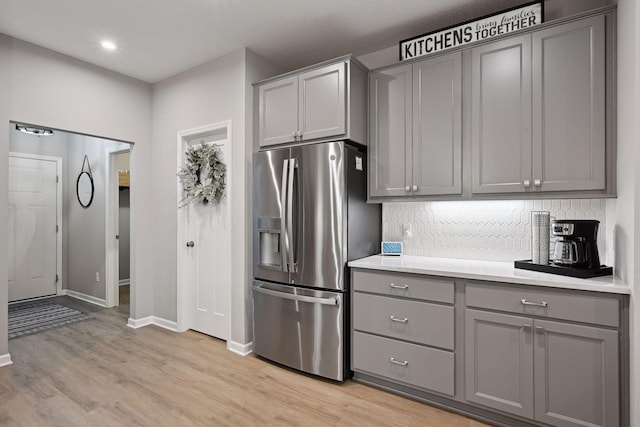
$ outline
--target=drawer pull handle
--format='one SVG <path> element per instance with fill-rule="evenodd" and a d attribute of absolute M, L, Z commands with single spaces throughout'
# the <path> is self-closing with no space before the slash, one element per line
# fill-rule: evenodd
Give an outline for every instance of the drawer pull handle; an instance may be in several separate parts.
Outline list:
<path fill-rule="evenodd" d="M 397 285 L 394 283 L 390 283 L 390 287 L 394 289 L 400 289 L 404 290 L 408 289 L 408 285 Z"/>
<path fill-rule="evenodd" d="M 408 318 L 404 318 L 400 319 L 401 318 L 396 318 L 395 316 L 391 315 L 390 318 L 391 321 L 402 323 L 406 323 L 408 322 Z"/>
<path fill-rule="evenodd" d="M 520 300 L 522 305 L 530 305 L 534 306 L 547 307 L 548 305 L 548 303 L 544 301 L 539 302 L 535 302 L 527 301 L 526 299 L 522 299 Z"/>
<path fill-rule="evenodd" d="M 408 365 L 408 361 L 401 361 L 397 360 L 393 357 L 390 357 L 390 362 L 394 364 L 402 366 L 406 366 Z"/>

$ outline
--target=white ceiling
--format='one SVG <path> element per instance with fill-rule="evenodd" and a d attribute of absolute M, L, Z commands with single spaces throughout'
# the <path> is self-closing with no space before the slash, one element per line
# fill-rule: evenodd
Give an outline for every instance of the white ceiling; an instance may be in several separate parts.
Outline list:
<path fill-rule="evenodd" d="M 349 53 L 362 54 L 391 46 L 400 40 L 527 2 L 529 0 L 0 0 L 0 32 L 147 82 L 153 83 L 246 46 L 287 71 Z M 110 53 L 100 48 L 100 41 L 106 38 L 113 40 L 120 48 Z"/>

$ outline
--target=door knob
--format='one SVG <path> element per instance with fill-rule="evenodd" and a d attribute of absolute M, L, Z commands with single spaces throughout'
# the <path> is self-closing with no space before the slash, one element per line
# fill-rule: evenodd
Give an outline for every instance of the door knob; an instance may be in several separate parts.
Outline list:
<path fill-rule="evenodd" d="M 187 247 L 191 247 L 190 248 L 195 246 L 195 245 L 194 241 L 188 241 L 186 244 Z"/>

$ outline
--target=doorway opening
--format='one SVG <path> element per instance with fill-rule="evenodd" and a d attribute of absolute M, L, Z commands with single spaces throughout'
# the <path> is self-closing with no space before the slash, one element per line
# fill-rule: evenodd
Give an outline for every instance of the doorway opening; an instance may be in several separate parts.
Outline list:
<path fill-rule="evenodd" d="M 109 227 L 114 215 L 118 224 L 118 202 L 115 211 L 110 210 L 110 188 L 115 186 L 115 195 L 119 196 L 118 174 L 111 175 L 109 165 L 116 154 L 132 151 L 132 143 L 48 128 L 46 132 L 26 132 L 20 128 L 42 129 L 42 126 L 11 122 L 9 146 L 11 164 L 16 166 L 9 177 L 10 222 L 9 233 L 14 238 L 9 241 L 9 271 L 15 282 L 9 284 L 9 304 L 16 304 L 35 299 L 65 295 L 103 307 L 112 307 L 119 302 L 109 297 L 109 281 L 114 280 L 116 291 L 118 287 L 119 273 L 112 279 L 109 273 L 109 256 L 119 256 L 119 245 L 112 251 L 108 250 L 110 241 L 118 239 Z M 19 199 L 25 194 L 50 193 L 52 187 L 55 191 L 51 201 L 45 195 L 40 198 L 55 206 L 53 210 L 44 205 L 27 213 L 29 203 Z M 49 286 L 40 290 L 26 279 L 39 278 Z M 55 179 L 55 185 L 44 188 L 42 183 L 50 179 L 49 174 Z M 27 261 L 26 273 L 20 271 Z M 53 162 L 55 167 L 48 166 L 45 162 Z M 56 244 L 48 243 L 52 238 Z M 34 288 L 24 292 L 24 288 Z M 53 268 L 51 259 L 55 259 Z"/>

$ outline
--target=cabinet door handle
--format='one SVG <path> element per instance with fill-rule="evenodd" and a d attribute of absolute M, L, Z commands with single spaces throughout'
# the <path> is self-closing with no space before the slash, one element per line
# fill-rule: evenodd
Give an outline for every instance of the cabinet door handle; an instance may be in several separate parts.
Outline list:
<path fill-rule="evenodd" d="M 546 307 L 548 306 L 548 302 L 543 301 L 539 302 L 535 302 L 527 301 L 526 299 L 522 299 L 520 300 L 522 305 L 528 305 L 535 306 Z"/>
<path fill-rule="evenodd" d="M 299 139 L 302 139 L 303 133 L 302 131 L 297 131 L 297 135 Z"/>
<path fill-rule="evenodd" d="M 539 179 L 535 179 L 534 182 L 534 186 L 536 187 L 540 187 L 541 185 L 541 180 Z"/>
<path fill-rule="evenodd" d="M 418 187 L 417 185 L 413 185 L 412 187 L 412 191 L 414 192 L 418 191 Z"/>
<path fill-rule="evenodd" d="M 295 131 L 291 133 L 292 138 L 295 140 L 297 136 L 297 134 Z"/>
<path fill-rule="evenodd" d="M 530 330 L 531 329 L 531 325 L 529 324 L 523 324 L 523 328 L 526 330 Z"/>
<path fill-rule="evenodd" d="M 390 357 L 390 362 L 394 364 L 402 366 L 406 366 L 408 365 L 408 361 L 401 361 L 397 360 L 393 357 Z"/>
<path fill-rule="evenodd" d="M 400 289 L 404 290 L 408 289 L 408 285 L 397 285 L 394 283 L 390 283 L 390 287 L 394 289 Z"/>
<path fill-rule="evenodd" d="M 541 334 L 544 333 L 544 328 L 541 326 L 535 326 L 536 333 L 537 333 Z"/>
<path fill-rule="evenodd" d="M 390 318 L 390 320 L 395 322 L 402 323 L 406 323 L 408 322 L 408 318 L 404 318 L 400 319 L 401 318 L 396 318 L 395 316 L 391 315 Z"/>
<path fill-rule="evenodd" d="M 524 180 L 523 184 L 525 188 L 529 188 L 530 186 L 530 180 Z"/>
<path fill-rule="evenodd" d="M 405 187 L 405 191 L 409 192 L 410 190 L 411 192 L 411 186 L 407 185 Z"/>

